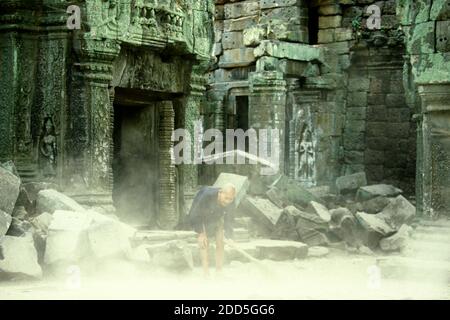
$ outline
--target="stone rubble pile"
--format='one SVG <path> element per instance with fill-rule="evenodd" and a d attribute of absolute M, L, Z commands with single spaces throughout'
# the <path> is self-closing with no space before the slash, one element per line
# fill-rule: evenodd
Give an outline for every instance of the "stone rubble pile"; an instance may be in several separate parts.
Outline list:
<path fill-rule="evenodd" d="M 345 247 L 348 251 L 370 254 L 373 250 L 396 251 L 405 249 L 412 230 L 410 226 L 415 216 L 415 207 L 401 195 L 402 191 L 390 185 L 367 186 L 364 173 L 340 177 L 333 187 L 306 188 L 296 181 L 284 176 L 270 179 L 255 189 L 247 177 L 226 173 L 219 176 L 216 187 L 231 182 L 236 185 L 238 197 L 235 229 L 236 241 L 240 242 L 241 249 L 257 259 L 284 260 L 302 259 L 308 256 L 318 257 L 327 255 L 330 247 Z M 58 275 L 72 265 L 93 265 L 107 261 L 126 261 L 178 272 L 189 270 L 201 264 L 194 231 L 139 231 L 119 221 L 115 215 L 103 210 L 84 207 L 66 195 L 56 190 L 54 185 L 47 183 L 22 183 L 12 163 L 0 167 L 0 278 L 20 278 L 24 277 L 39 278 L 48 274 Z M 247 262 L 247 258 L 235 249 L 226 247 L 226 262 L 236 260 Z M 256 194 L 250 190 L 259 190 Z"/>
<path fill-rule="evenodd" d="M 402 190 L 387 184 L 368 185 L 364 171 L 337 178 L 334 186 L 317 187 L 307 189 L 294 180 L 282 175 L 267 185 L 264 193 L 258 187 L 258 194 L 249 194 L 244 200 L 238 209 L 240 215 L 251 217 L 251 236 L 281 240 L 298 241 L 306 244 L 311 247 L 324 246 L 343 248 L 350 252 L 365 254 L 371 254 L 378 249 L 386 252 L 403 250 L 412 231 L 410 226 L 414 221 L 416 209 L 402 194 Z"/>
<path fill-rule="evenodd" d="M 30 278 L 40 278 L 45 275 L 60 271 L 64 273 L 68 266 L 81 264 L 83 260 L 95 260 L 122 257 L 130 260 L 132 250 L 131 240 L 137 231 L 133 228 L 122 223 L 113 215 L 104 215 L 96 212 L 89 208 L 85 208 L 69 197 L 55 190 L 55 185 L 48 183 L 41 183 L 35 182 L 22 184 L 13 163 L 9 162 L 0 166 L 0 278 L 5 279 Z"/>

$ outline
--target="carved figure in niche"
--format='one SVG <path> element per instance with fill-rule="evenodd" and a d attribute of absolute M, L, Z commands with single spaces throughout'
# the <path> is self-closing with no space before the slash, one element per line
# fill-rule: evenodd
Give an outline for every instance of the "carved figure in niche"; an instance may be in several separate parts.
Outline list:
<path fill-rule="evenodd" d="M 303 139 L 299 145 L 299 162 L 298 171 L 297 175 L 300 180 L 305 181 L 312 182 L 314 174 L 313 175 L 314 157 L 314 152 L 313 148 L 312 135 L 309 129 L 305 133 Z"/>
<path fill-rule="evenodd" d="M 314 183 L 315 177 L 314 171 L 315 161 L 314 145 L 312 137 L 312 133 L 309 127 L 306 115 L 304 110 L 299 110 L 296 116 L 295 121 L 295 137 L 296 135 L 295 144 L 295 179 L 312 184 Z"/>
<path fill-rule="evenodd" d="M 56 132 L 55 128 L 54 123 L 51 117 L 47 116 L 44 120 L 43 132 L 41 137 L 39 146 L 40 164 L 41 172 L 44 177 L 48 178 L 52 178 L 56 176 L 57 154 L 57 141 Z"/>

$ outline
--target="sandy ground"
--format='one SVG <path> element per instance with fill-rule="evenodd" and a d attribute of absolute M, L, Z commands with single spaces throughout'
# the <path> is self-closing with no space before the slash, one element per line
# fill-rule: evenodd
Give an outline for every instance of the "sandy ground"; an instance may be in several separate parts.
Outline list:
<path fill-rule="evenodd" d="M 0 300 L 11 299 L 148 299 L 173 299 L 177 300 L 196 299 L 235 299 L 239 300 L 252 299 L 418 299 L 450 299 L 450 287 L 446 281 L 434 284 L 420 281 L 392 279 L 385 275 L 377 276 L 378 269 L 374 268 L 376 257 L 347 255 L 333 252 L 330 256 L 322 258 L 310 258 L 300 261 L 282 262 L 264 261 L 263 264 L 234 262 L 227 266 L 220 276 L 212 272 L 210 279 L 205 280 L 199 268 L 187 274 L 177 274 L 154 270 L 143 270 L 131 264 L 123 262 L 116 262 L 104 267 L 96 277 L 80 275 L 81 277 L 70 276 L 57 280 L 50 280 L 31 282 L 0 282 Z"/>

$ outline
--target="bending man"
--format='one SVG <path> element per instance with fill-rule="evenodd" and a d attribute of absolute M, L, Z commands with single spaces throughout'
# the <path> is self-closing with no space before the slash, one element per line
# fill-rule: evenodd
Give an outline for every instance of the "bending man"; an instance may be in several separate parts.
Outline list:
<path fill-rule="evenodd" d="M 233 216 L 234 202 L 236 195 L 235 185 L 228 184 L 221 188 L 209 187 L 203 187 L 198 193 L 194 199 L 189 215 L 189 220 L 192 227 L 198 234 L 198 241 L 200 249 L 202 264 L 205 275 L 209 276 L 209 259 L 208 255 L 209 239 L 215 236 L 216 240 L 216 269 L 219 273 L 222 269 L 224 256 L 224 236 L 228 239 L 232 239 L 233 229 Z"/>

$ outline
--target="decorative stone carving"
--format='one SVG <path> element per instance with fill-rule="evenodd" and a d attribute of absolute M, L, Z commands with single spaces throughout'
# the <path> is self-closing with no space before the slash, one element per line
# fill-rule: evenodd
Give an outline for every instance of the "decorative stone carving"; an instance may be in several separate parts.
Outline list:
<path fill-rule="evenodd" d="M 52 179 L 56 176 L 57 156 L 57 140 L 56 131 L 53 120 L 50 116 L 46 116 L 44 120 L 42 135 L 40 141 L 39 145 L 40 165 L 41 172 L 42 176 L 48 179 Z"/>
<path fill-rule="evenodd" d="M 308 110 L 300 109 L 296 114 L 294 120 L 294 133 L 295 163 L 294 178 L 306 185 L 313 185 L 315 181 L 315 150 L 310 116 Z"/>

